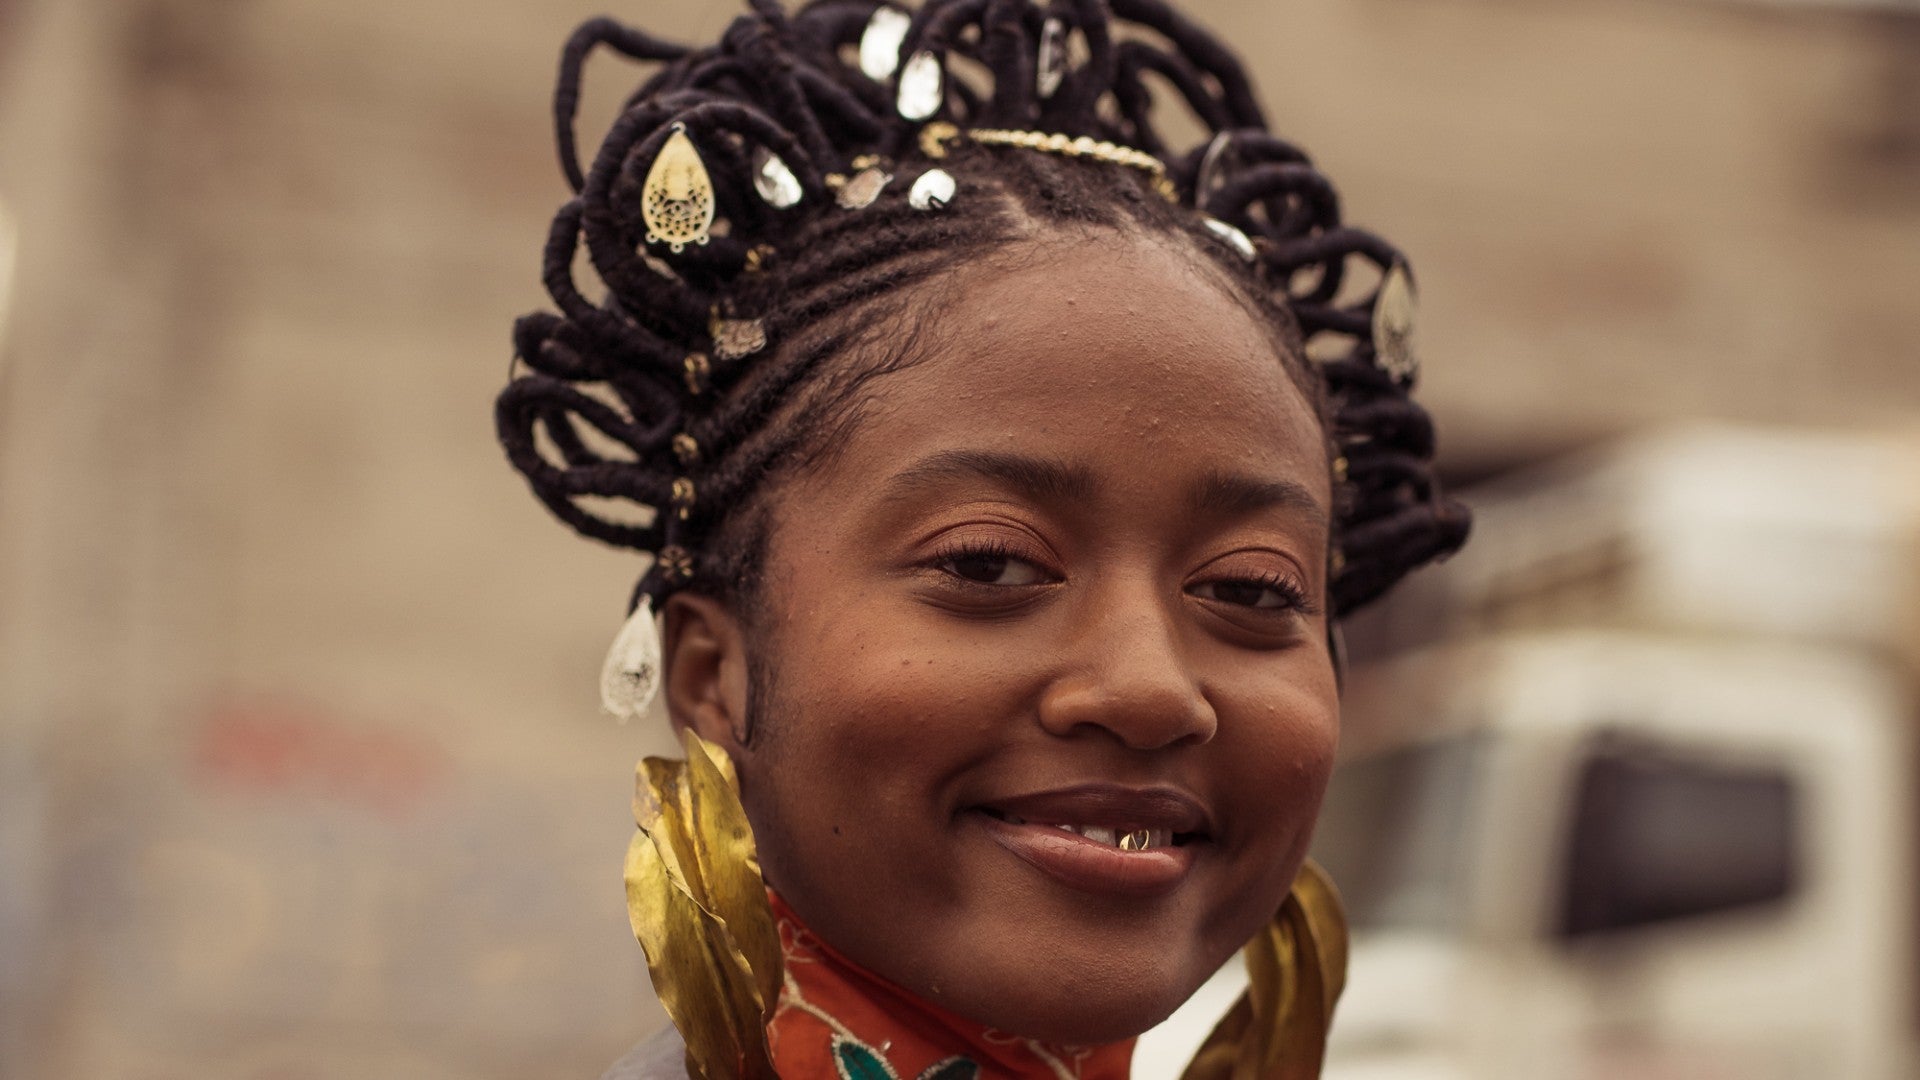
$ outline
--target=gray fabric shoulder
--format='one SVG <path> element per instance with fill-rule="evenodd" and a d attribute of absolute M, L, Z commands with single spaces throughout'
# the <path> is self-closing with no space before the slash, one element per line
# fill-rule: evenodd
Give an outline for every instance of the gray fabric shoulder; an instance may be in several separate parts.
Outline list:
<path fill-rule="evenodd" d="M 664 1029 L 637 1045 L 611 1067 L 600 1080 L 687 1080 L 684 1043 L 673 1025 L 668 1024 Z"/>

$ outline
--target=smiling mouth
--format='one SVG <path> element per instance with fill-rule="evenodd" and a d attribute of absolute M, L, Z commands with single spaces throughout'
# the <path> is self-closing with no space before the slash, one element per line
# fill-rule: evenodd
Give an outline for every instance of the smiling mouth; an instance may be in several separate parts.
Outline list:
<path fill-rule="evenodd" d="M 1169 894 L 1186 880 L 1210 840 L 1212 821 L 1198 800 L 1172 788 L 1135 789 L 1106 785 L 1093 785 L 997 799 L 974 807 L 967 817 L 978 824 L 995 843 L 1050 879 L 1081 892 L 1148 898 Z"/>
<path fill-rule="evenodd" d="M 1033 821 L 989 807 L 980 807 L 980 813 L 1013 826 L 1035 825 L 1058 830 L 1122 851 L 1143 851 L 1184 846 L 1201 838 L 1203 834 L 1195 832 L 1178 832 L 1170 828 L 1134 827 L 1123 825 L 1101 825 L 1073 822 Z"/>

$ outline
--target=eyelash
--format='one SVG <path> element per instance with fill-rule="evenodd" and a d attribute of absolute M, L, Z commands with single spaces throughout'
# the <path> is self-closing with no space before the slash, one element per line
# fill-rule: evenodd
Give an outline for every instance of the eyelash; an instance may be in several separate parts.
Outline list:
<path fill-rule="evenodd" d="M 954 564 L 970 559 L 1001 559 L 1028 564 L 1044 576 L 1048 573 L 1037 561 L 1017 553 L 1011 545 L 1002 539 L 970 539 L 958 541 L 938 553 L 928 564 L 941 571 L 965 587 L 994 589 L 1026 587 L 1021 585 L 1003 586 L 968 578 L 953 570 Z"/>
<path fill-rule="evenodd" d="M 928 563 L 965 587 L 989 589 L 1022 588 L 1026 585 L 997 585 L 965 577 L 952 570 L 954 564 L 970 559 L 1004 559 L 1028 564 L 1045 576 L 1048 572 L 1034 560 L 1022 557 L 1006 540 L 991 538 L 958 541 L 938 554 Z M 1200 584 L 1250 585 L 1272 591 L 1280 597 L 1281 604 L 1271 608 L 1235 604 L 1225 601 L 1215 601 L 1229 606 L 1276 615 L 1296 613 L 1311 616 L 1318 612 L 1304 588 L 1289 576 L 1272 570 L 1243 577 L 1217 578 Z"/>
<path fill-rule="evenodd" d="M 1281 604 L 1272 608 L 1259 608 L 1253 605 L 1230 605 L 1236 607 L 1278 615 L 1296 613 L 1309 616 L 1317 614 L 1317 610 L 1304 588 L 1293 578 L 1274 571 L 1267 571 L 1244 577 L 1218 578 L 1200 584 L 1219 584 L 1250 585 L 1273 591 L 1281 598 Z"/>

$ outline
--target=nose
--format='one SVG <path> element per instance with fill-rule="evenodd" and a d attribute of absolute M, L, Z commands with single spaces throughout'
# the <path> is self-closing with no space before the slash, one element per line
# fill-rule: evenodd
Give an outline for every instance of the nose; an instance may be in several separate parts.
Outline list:
<path fill-rule="evenodd" d="M 1178 638 L 1175 612 L 1143 587 L 1129 602 L 1101 605 L 1084 619 L 1070 642 L 1066 666 L 1042 696 L 1039 711 L 1042 728 L 1064 738 L 1085 730 L 1103 730 L 1131 749 L 1151 750 L 1210 741 L 1217 729 L 1219 719 L 1189 663 Z"/>

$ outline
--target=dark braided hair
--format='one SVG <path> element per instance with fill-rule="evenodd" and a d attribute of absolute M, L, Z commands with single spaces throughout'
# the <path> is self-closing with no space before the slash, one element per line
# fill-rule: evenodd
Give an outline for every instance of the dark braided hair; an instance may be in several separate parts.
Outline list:
<path fill-rule="evenodd" d="M 1159 0 L 932 0 L 910 14 L 874 0 L 815 0 L 789 13 L 775 0 L 755 0 L 712 47 L 691 50 L 600 17 L 580 26 L 564 47 L 553 107 L 562 167 L 575 193 L 556 214 L 543 255 L 543 280 L 559 311 L 525 315 L 513 327 L 519 371 L 497 400 L 497 430 L 511 460 L 552 512 L 584 534 L 656 556 L 634 593 L 658 602 L 682 587 L 733 598 L 754 590 L 766 532 L 757 497 L 774 473 L 806 464 L 857 418 L 861 390 L 871 379 L 913 361 L 917 285 L 974 257 L 1065 227 L 1139 228 L 1182 240 L 1221 269 L 1221 279 L 1271 330 L 1283 364 L 1322 415 L 1337 498 L 1330 605 L 1340 616 L 1375 598 L 1407 572 L 1462 545 L 1469 515 L 1434 482 L 1432 421 L 1409 396 L 1414 372 L 1376 336 L 1377 310 L 1405 262 L 1383 239 L 1342 224 L 1337 193 L 1300 150 L 1269 133 L 1240 64 L 1218 41 Z M 643 206 L 648 170 L 676 136 L 690 138 L 710 179 L 715 218 L 710 240 L 686 246 L 651 240 Z M 597 46 L 663 65 L 634 92 L 584 171 L 573 135 L 582 67 Z M 1168 83 L 1213 136 L 1183 153 L 1170 148 L 1154 123 L 1149 73 Z M 1164 174 L 1067 151 L 1071 139 L 1143 151 L 1164 161 Z M 950 208 L 915 209 L 908 190 L 935 167 L 958 184 Z M 899 83 L 932 70 L 939 76 L 936 112 L 906 107 Z M 983 129 L 1058 134 L 1049 153 L 994 143 Z M 605 292 L 597 301 L 577 287 L 572 267 L 583 244 Z M 905 29 L 895 60 L 885 31 Z"/>

